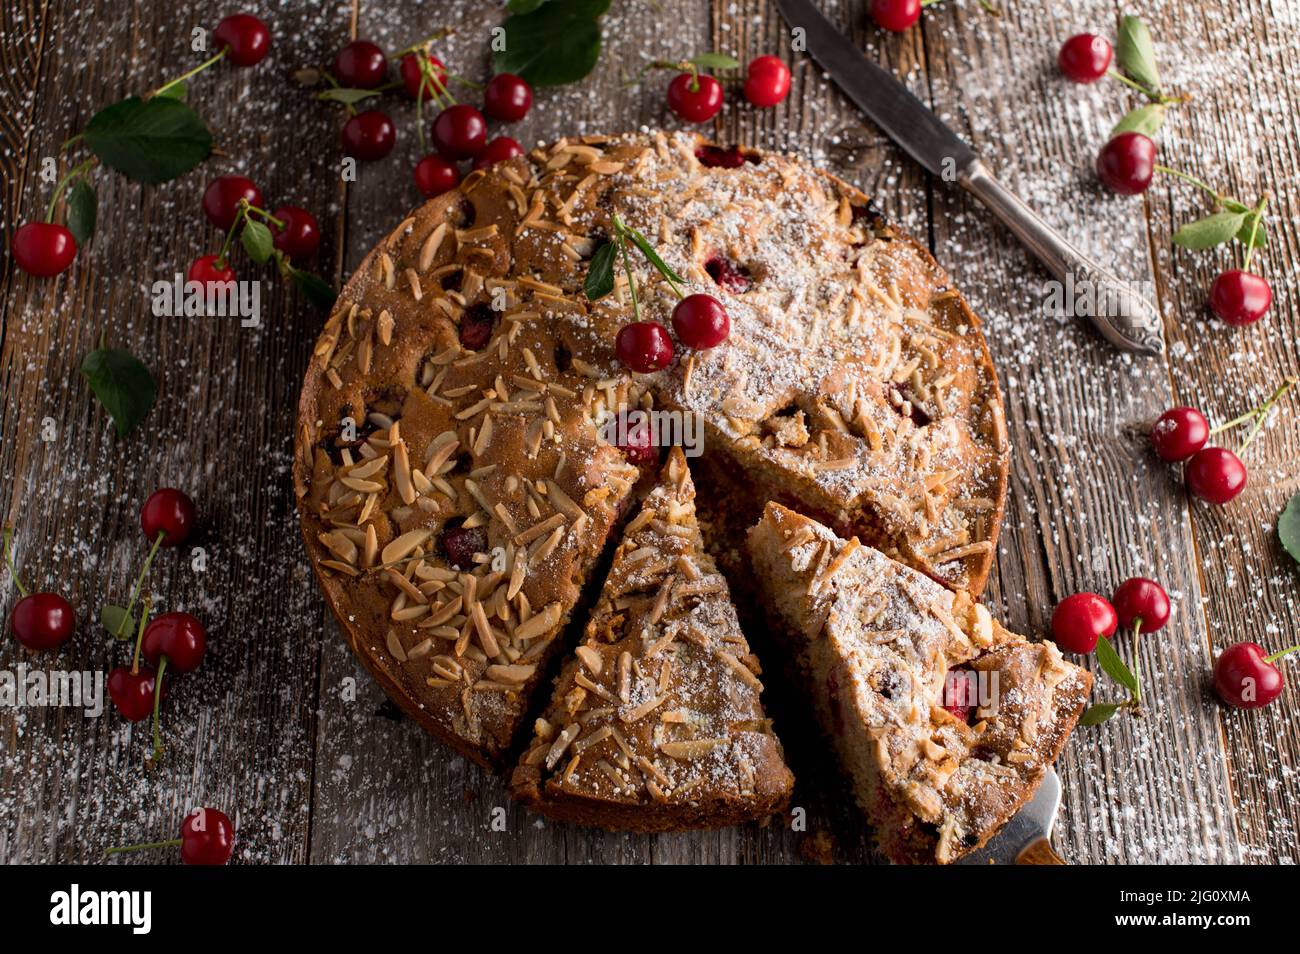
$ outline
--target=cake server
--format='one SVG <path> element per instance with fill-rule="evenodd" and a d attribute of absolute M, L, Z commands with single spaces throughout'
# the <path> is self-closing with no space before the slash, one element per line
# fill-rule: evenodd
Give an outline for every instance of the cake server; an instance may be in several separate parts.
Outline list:
<path fill-rule="evenodd" d="M 992 211 L 1068 290 L 1090 288 L 1098 305 L 1088 317 L 1107 340 L 1121 349 L 1153 355 L 1163 354 L 1162 322 L 1154 307 L 1112 273 L 1086 256 L 1044 221 L 1029 206 L 998 181 L 973 150 L 891 74 L 866 58 L 850 39 L 840 34 L 809 0 L 776 0 L 776 4 L 790 27 L 804 31 L 808 52 L 855 104 L 925 169 L 946 181 L 956 181 Z"/>
<path fill-rule="evenodd" d="M 1025 865 L 1066 864 L 1051 846 L 1050 839 L 1062 793 L 1060 778 L 1053 768 L 1048 768 L 1034 795 L 985 846 L 956 862 L 964 865 L 1011 864 Z"/>

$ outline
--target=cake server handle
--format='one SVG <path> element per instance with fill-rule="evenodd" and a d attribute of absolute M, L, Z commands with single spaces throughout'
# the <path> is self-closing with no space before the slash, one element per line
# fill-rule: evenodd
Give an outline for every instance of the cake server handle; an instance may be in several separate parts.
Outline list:
<path fill-rule="evenodd" d="M 1091 287 L 1096 305 L 1088 316 L 1106 339 L 1122 349 L 1152 355 L 1162 355 L 1164 351 L 1161 319 L 1155 307 L 1112 273 L 1085 255 L 1042 219 L 1021 199 L 995 178 L 982 161 L 976 159 L 957 174 L 959 183 L 989 208 L 1044 265 L 1056 280 L 1078 289 Z"/>

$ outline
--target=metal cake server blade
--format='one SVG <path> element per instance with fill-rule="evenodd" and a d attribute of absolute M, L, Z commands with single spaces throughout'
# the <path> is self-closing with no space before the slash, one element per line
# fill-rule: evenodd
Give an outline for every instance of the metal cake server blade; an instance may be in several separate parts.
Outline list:
<path fill-rule="evenodd" d="M 966 865 L 1065 864 L 1050 846 L 1050 839 L 1062 793 L 1060 778 L 1053 768 L 1048 768 L 1034 795 L 985 846 L 960 859 L 957 864 Z"/>
<path fill-rule="evenodd" d="M 776 5 L 790 26 L 804 31 L 808 52 L 852 101 L 925 169 L 947 181 L 955 180 L 993 212 L 1046 267 L 1056 280 L 1076 289 L 1092 288 L 1096 305 L 1088 317 L 1107 340 L 1121 349 L 1155 355 L 1164 353 L 1160 315 L 1148 301 L 1106 269 L 1082 253 L 1043 220 L 1028 205 L 998 181 L 970 147 L 890 73 L 864 57 L 851 40 L 839 33 L 809 0 L 776 0 Z"/>

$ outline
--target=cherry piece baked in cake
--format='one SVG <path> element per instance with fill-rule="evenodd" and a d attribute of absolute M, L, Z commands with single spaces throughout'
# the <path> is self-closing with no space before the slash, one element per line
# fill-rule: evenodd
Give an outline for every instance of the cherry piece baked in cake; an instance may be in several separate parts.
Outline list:
<path fill-rule="evenodd" d="M 583 641 L 558 677 L 551 703 L 536 724 L 534 738 L 513 774 L 512 794 L 552 818 L 619 829 L 661 831 L 723 826 L 766 817 L 786 807 L 793 780 L 760 702 L 759 667 L 740 628 L 726 582 L 704 548 L 695 516 L 695 491 L 682 450 L 673 447 L 659 482 L 626 529 Z"/>
<path fill-rule="evenodd" d="M 852 538 L 846 541 L 818 522 L 771 503 L 749 534 L 748 546 L 766 606 L 788 639 L 824 731 L 831 738 L 884 852 L 898 863 L 950 863 L 984 844 L 1033 793 L 1061 749 L 1085 706 L 1092 675 L 1065 660 L 1052 642 L 1031 642 L 1007 631 L 963 591 L 954 592 Z"/>

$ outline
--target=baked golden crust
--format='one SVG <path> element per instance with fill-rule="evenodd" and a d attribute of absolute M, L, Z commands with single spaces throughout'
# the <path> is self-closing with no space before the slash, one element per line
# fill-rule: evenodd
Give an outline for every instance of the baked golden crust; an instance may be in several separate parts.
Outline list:
<path fill-rule="evenodd" d="M 885 853 L 899 863 L 949 863 L 983 845 L 1031 797 L 1083 710 L 1091 685 L 1090 673 L 1063 660 L 1052 642 L 1031 642 L 1007 631 L 964 592 L 954 592 L 850 538 L 847 542 L 819 523 L 772 503 L 749 535 L 748 548 L 769 609 L 789 635 L 824 730 L 833 741 Z M 973 702 L 969 723 L 943 706 L 953 702 Z M 970 688 L 971 698 L 952 696 Z"/>
<path fill-rule="evenodd" d="M 661 479 L 624 533 L 583 641 L 558 677 L 551 703 L 536 724 L 534 738 L 512 776 L 512 794 L 552 818 L 611 828 L 650 831 L 724 826 L 767 817 L 787 805 L 793 781 L 760 702 L 759 667 L 740 628 L 726 582 L 703 547 L 694 507 L 695 490 L 681 449 L 673 447 Z"/>
<path fill-rule="evenodd" d="M 628 409 L 673 409 L 700 415 L 706 429 L 706 453 L 724 454 L 746 473 L 759 499 L 781 497 L 949 584 L 978 591 L 988 574 L 1006 485 L 1006 443 L 1000 398 L 976 319 L 926 251 L 882 222 L 859 191 L 794 159 L 749 151 L 739 169 L 702 165 L 693 136 L 656 134 L 564 140 L 466 178 L 458 190 L 426 203 L 378 245 L 344 288 L 315 349 L 300 403 L 294 474 L 310 562 L 355 651 L 397 703 L 435 734 L 482 763 L 500 763 L 637 478 L 638 470 L 598 437 L 605 419 Z M 684 350 L 662 373 L 632 376 L 617 362 L 612 343 L 632 312 L 621 273 L 613 296 L 590 304 L 580 290 L 592 251 L 609 235 L 614 212 L 646 235 L 692 289 L 723 299 L 733 323 L 728 343 L 704 353 Z M 666 283 L 638 257 L 634 261 L 646 319 L 668 322 L 674 300 Z M 455 566 L 448 560 L 447 531 L 459 526 L 482 546 L 474 560 Z M 715 282 L 719 260 L 749 276 L 744 289 Z"/>

